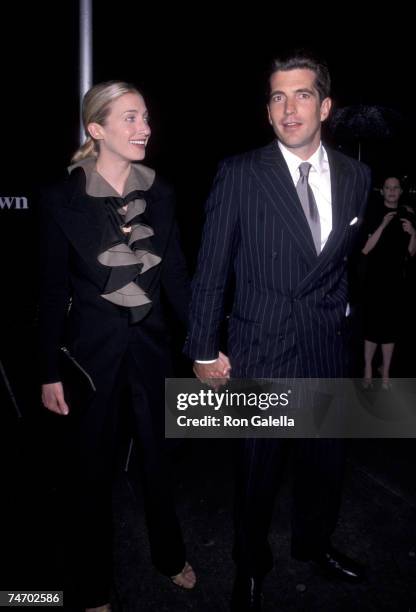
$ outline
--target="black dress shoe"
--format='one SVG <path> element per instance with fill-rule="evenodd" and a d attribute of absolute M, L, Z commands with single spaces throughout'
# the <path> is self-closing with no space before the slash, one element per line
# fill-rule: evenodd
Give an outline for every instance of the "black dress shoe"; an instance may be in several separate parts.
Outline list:
<path fill-rule="evenodd" d="M 318 556 L 311 559 L 311 561 L 321 569 L 327 577 L 339 579 L 353 583 L 358 583 L 364 579 L 364 569 L 357 563 L 332 547 L 330 547 L 323 553 Z"/>
<path fill-rule="evenodd" d="M 262 601 L 263 597 L 261 591 L 263 579 L 258 578 L 251 576 L 246 576 L 237 574 L 234 584 L 231 601 L 231 612 L 261 612 L 262 608 Z"/>

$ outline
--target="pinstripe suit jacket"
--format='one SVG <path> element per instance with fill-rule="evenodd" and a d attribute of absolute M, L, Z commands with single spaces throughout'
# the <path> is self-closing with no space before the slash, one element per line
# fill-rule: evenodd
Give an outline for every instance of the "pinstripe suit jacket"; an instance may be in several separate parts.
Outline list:
<path fill-rule="evenodd" d="M 338 152 L 328 150 L 331 180 L 333 229 L 321 253 L 317 257 L 310 231 L 286 163 L 275 140 L 268 146 L 224 161 L 221 165 L 206 206 L 206 220 L 196 274 L 193 283 L 193 294 L 190 313 L 190 326 L 185 351 L 193 359 L 215 359 L 219 351 L 220 328 L 224 315 L 224 296 L 232 266 L 235 274 L 235 291 L 228 329 L 228 351 L 234 377 L 332 377 L 345 375 L 345 315 L 348 298 L 347 264 L 359 223 L 349 225 L 355 217 L 362 218 L 370 186 L 370 173 L 366 166 Z"/>

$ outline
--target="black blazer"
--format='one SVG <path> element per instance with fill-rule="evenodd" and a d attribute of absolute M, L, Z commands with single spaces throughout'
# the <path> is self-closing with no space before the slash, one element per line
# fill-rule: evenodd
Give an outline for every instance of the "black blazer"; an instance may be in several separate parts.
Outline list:
<path fill-rule="evenodd" d="M 174 199 L 171 187 L 157 177 L 146 195 L 146 221 L 154 230 L 152 241 L 155 252 L 162 257 L 162 263 L 140 276 L 140 285 L 151 297 L 153 305 L 149 315 L 136 325 L 130 325 L 127 309 L 113 304 L 101 297 L 110 270 L 97 261 L 106 215 L 101 202 L 85 193 L 85 173 L 81 170 L 74 173 L 58 184 L 45 191 L 40 200 L 40 244 L 41 248 L 40 267 L 40 354 L 42 383 L 59 381 L 58 352 L 62 343 L 68 344 L 73 354 L 91 374 L 98 389 L 103 385 L 107 386 L 120 361 L 133 334 L 135 344 L 143 353 L 142 362 L 150 368 L 164 368 L 158 361 L 167 347 L 167 334 L 161 304 L 161 290 L 165 293 L 177 316 L 186 326 L 190 294 L 187 270 L 178 239 L 178 231 L 174 217 Z"/>
<path fill-rule="evenodd" d="M 231 265 L 235 275 L 235 292 L 228 330 L 228 349 L 234 376 L 279 377 L 291 376 L 312 377 L 342 376 L 344 372 L 344 327 L 346 307 L 348 299 L 347 264 L 359 223 L 353 220 L 362 218 L 370 186 L 370 173 L 366 166 L 337 152 L 328 150 L 331 180 L 333 228 L 322 252 L 317 256 L 310 231 L 286 163 L 276 141 L 265 147 L 230 159 L 222 163 L 206 206 L 206 221 L 193 290 L 190 314 L 190 327 L 185 350 L 192 359 L 214 359 L 218 354 L 220 324 L 223 318 L 223 299 Z"/>

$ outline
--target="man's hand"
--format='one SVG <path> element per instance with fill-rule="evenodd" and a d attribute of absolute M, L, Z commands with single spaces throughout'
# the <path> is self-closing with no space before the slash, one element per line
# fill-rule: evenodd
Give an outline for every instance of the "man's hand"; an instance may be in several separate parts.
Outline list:
<path fill-rule="evenodd" d="M 42 402 L 45 407 L 49 410 L 58 414 L 63 415 L 67 415 L 69 412 L 69 408 L 65 401 L 64 396 L 63 387 L 61 382 L 51 383 L 42 385 Z"/>
<path fill-rule="evenodd" d="M 227 381 L 230 377 L 231 366 L 228 357 L 224 354 L 220 352 L 218 357 L 215 362 L 207 364 L 194 362 L 193 370 L 196 376 L 200 381 L 209 385 L 216 389 L 226 384 Z"/>

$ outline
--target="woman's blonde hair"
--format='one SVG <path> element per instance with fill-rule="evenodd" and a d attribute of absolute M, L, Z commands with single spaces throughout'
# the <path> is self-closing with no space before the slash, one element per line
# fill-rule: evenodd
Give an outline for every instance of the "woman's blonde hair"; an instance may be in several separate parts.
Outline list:
<path fill-rule="evenodd" d="M 82 104 L 82 120 L 86 136 L 86 140 L 76 151 L 71 158 L 71 162 L 75 163 L 88 157 L 97 157 L 98 153 L 98 142 L 92 138 L 88 132 L 87 127 L 90 123 L 97 123 L 104 126 L 106 119 L 110 112 L 111 103 L 118 98 L 125 94 L 130 93 L 141 95 L 137 88 L 131 84 L 120 81 L 108 81 L 96 85 L 89 89 L 84 96 Z"/>

